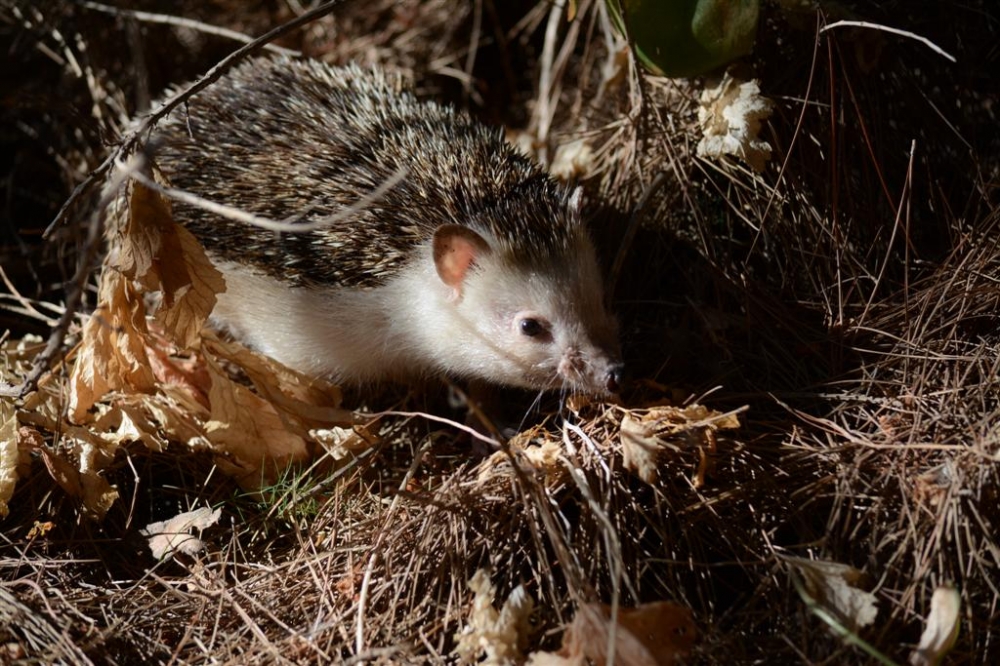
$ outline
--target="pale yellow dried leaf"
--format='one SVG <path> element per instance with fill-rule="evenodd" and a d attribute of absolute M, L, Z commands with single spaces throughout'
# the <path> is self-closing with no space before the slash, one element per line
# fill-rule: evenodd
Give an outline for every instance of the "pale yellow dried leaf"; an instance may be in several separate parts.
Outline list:
<path fill-rule="evenodd" d="M 178 552 L 190 555 L 196 554 L 204 548 L 204 544 L 199 537 L 193 535 L 191 530 L 197 530 L 200 536 L 201 531 L 217 523 L 221 515 L 221 509 L 212 509 L 205 507 L 182 513 L 166 521 L 151 523 L 141 531 L 143 535 L 149 537 L 149 546 L 154 557 L 161 560 Z"/>
<path fill-rule="evenodd" d="M 155 315 L 157 320 L 180 347 L 190 349 L 199 347 L 202 329 L 216 303 L 216 295 L 225 291 L 225 282 L 221 274 L 210 261 L 201 246 L 192 234 L 182 226 L 172 223 L 164 236 L 163 254 L 158 262 L 164 299 Z"/>
<path fill-rule="evenodd" d="M 164 385 L 158 395 L 139 400 L 140 406 L 149 413 L 168 439 L 194 446 L 207 446 L 208 442 L 204 437 L 202 422 L 209 418 L 210 411 L 183 389 Z"/>
<path fill-rule="evenodd" d="M 158 424 L 154 423 L 146 413 L 124 401 L 120 400 L 112 404 L 111 408 L 94 421 L 90 428 L 94 432 L 98 433 L 99 437 L 111 447 L 108 451 L 116 451 L 121 445 L 133 442 L 142 442 L 149 450 L 158 451 L 165 449 L 167 443 L 159 434 Z M 135 394 L 145 397 L 145 394 Z"/>
<path fill-rule="evenodd" d="M 702 92 L 698 117 L 703 136 L 697 147 L 697 156 L 720 159 L 728 155 L 738 157 L 758 172 L 763 171 L 771 156 L 772 148 L 768 142 L 760 138 L 762 126 L 771 113 L 773 102 L 762 96 L 756 80 L 744 81 L 734 78 L 727 72 L 717 86 Z"/>
<path fill-rule="evenodd" d="M 614 664 L 621 666 L 671 666 L 689 654 L 697 639 L 697 630 L 689 609 L 671 602 L 661 601 L 641 605 L 634 608 L 619 608 L 614 635 Z M 578 663 L 587 660 L 596 666 L 605 666 L 608 662 L 609 638 L 611 619 L 611 607 L 601 604 L 582 605 L 564 635 L 561 655 Z"/>
<path fill-rule="evenodd" d="M 142 284 L 147 291 L 158 290 L 159 278 L 154 268 L 156 258 L 160 252 L 162 229 L 172 223 L 169 206 L 158 194 L 135 181 L 131 181 L 127 186 L 126 195 L 129 206 L 116 208 L 123 219 L 111 240 L 112 252 L 109 256 L 110 264 L 125 276 Z"/>
<path fill-rule="evenodd" d="M 851 566 L 835 562 L 792 557 L 783 557 L 799 573 L 808 594 L 818 603 L 830 610 L 847 623 L 852 630 L 862 628 L 873 623 L 877 615 L 878 609 L 875 595 L 859 587 L 865 577 L 863 573 Z"/>
<path fill-rule="evenodd" d="M 526 662 L 526 666 L 586 666 L 586 659 L 582 654 L 567 656 L 563 656 L 557 653 L 543 652 L 532 652 L 529 656 Z"/>
<path fill-rule="evenodd" d="M 50 476 L 63 490 L 69 496 L 75 499 L 80 499 L 83 495 L 83 489 L 79 469 L 65 457 L 43 446 L 39 452 Z"/>
<path fill-rule="evenodd" d="M 724 413 L 713 410 L 703 405 L 695 403 L 687 406 L 681 411 L 686 421 L 702 425 L 706 425 L 715 429 L 738 429 L 741 425 L 737 414 L 733 412 Z"/>
<path fill-rule="evenodd" d="M 80 477 L 83 490 L 83 502 L 85 510 L 98 519 L 102 518 L 118 498 L 118 493 L 100 473 L 113 459 L 113 452 L 109 454 L 106 446 L 96 446 L 88 441 L 78 440 L 78 450 Z"/>
<path fill-rule="evenodd" d="M 102 519 L 117 500 L 119 496 L 118 491 L 111 486 L 105 478 L 95 472 L 80 475 L 83 487 L 83 500 L 84 510 L 98 520 Z"/>
<path fill-rule="evenodd" d="M 526 461 L 530 464 L 537 470 L 544 470 L 547 475 L 562 471 L 564 468 L 560 461 L 560 458 L 563 452 L 563 447 L 557 440 L 551 439 L 545 439 L 540 443 L 530 445 L 520 449 L 520 451 Z"/>
<path fill-rule="evenodd" d="M 562 444 L 557 440 L 553 439 L 541 425 L 519 432 L 508 441 L 508 450 L 543 474 L 547 483 L 559 483 L 568 473 L 560 459 L 563 453 Z M 479 466 L 478 482 L 484 483 L 498 473 L 508 473 L 511 458 L 505 450 L 497 450 Z"/>
<path fill-rule="evenodd" d="M 83 428 L 67 426 L 61 437 L 59 452 L 43 448 L 40 452 L 50 474 L 66 493 L 82 500 L 84 510 L 94 518 L 101 519 L 118 498 L 118 493 L 99 472 L 113 459 L 105 448 L 106 444 L 98 435 L 88 432 Z"/>
<path fill-rule="evenodd" d="M 961 597 L 958 591 L 952 587 L 944 586 L 935 589 L 931 601 L 931 609 L 917 649 L 910 655 L 909 662 L 911 666 L 937 666 L 953 647 L 957 639 L 960 626 Z"/>
<path fill-rule="evenodd" d="M 209 395 L 211 410 L 210 418 L 205 424 L 204 433 L 215 451 L 222 454 L 217 460 L 222 469 L 236 478 L 244 487 L 255 488 L 264 483 L 271 483 L 276 479 L 275 470 L 282 469 L 292 462 L 305 460 L 309 455 L 304 438 L 290 431 L 274 407 L 245 387 L 234 382 L 219 369 L 214 362 L 206 358 L 212 384 Z"/>
<path fill-rule="evenodd" d="M 302 435 L 310 428 L 337 426 L 349 427 L 357 421 L 352 411 L 340 408 L 342 396 L 339 388 L 319 378 L 311 377 L 295 371 L 270 358 L 257 353 L 235 342 L 223 341 L 214 336 L 207 336 L 204 342 L 205 352 L 239 365 L 251 380 L 259 393 L 288 417 L 292 418 L 294 425 Z"/>
<path fill-rule="evenodd" d="M 473 605 L 465 625 L 455 637 L 457 643 L 455 653 L 463 664 L 486 664 L 490 666 L 506 666 L 522 663 L 522 648 L 526 644 L 530 627 L 530 616 L 535 604 L 522 585 L 514 589 L 499 611 L 493 606 L 496 590 L 485 570 L 479 569 L 468 583 L 474 594 Z"/>
<path fill-rule="evenodd" d="M 102 275 L 97 309 L 84 326 L 82 340 L 76 352 L 70 382 L 69 417 L 72 422 L 81 423 L 87 421 L 90 408 L 110 390 L 150 392 L 156 384 L 146 354 L 147 331 L 142 297 L 120 273 L 106 268 Z"/>
<path fill-rule="evenodd" d="M 713 454 L 716 446 L 714 431 L 721 429 L 733 429 L 741 427 L 736 413 L 721 413 L 699 404 L 692 404 L 682 408 L 671 406 L 655 406 L 648 409 L 627 412 L 622 419 L 620 437 L 625 468 L 634 471 L 645 483 L 654 483 L 658 477 L 657 456 L 664 450 L 680 450 L 679 444 L 687 445 L 693 440 L 701 449 L 708 447 Z M 705 474 L 705 469 L 699 468 L 699 475 Z M 703 479 L 696 478 L 695 483 L 703 483 Z"/>
<path fill-rule="evenodd" d="M 623 463 L 626 469 L 634 471 L 645 483 L 652 484 L 657 480 L 658 474 L 656 463 L 658 453 L 663 444 L 657 435 L 656 423 L 635 419 L 631 414 L 626 414 L 622 419 L 620 431 L 623 459 Z"/>
<path fill-rule="evenodd" d="M 207 392 L 210 384 L 203 360 L 199 355 L 179 356 L 180 350 L 165 339 L 154 334 L 153 345 L 147 348 L 147 355 L 156 380 L 161 386 L 180 387 L 207 410 L 208 406 Z"/>
<path fill-rule="evenodd" d="M 7 517 L 9 510 L 8 503 L 12 496 L 19 477 L 17 469 L 20 460 L 18 430 L 17 411 L 12 401 L 0 397 L 0 518 Z"/>
<path fill-rule="evenodd" d="M 576 139 L 557 146 L 553 160 L 549 167 L 549 172 L 560 180 L 569 181 L 575 181 L 584 179 L 596 169 L 596 160 L 592 145 L 585 139 Z"/>
<path fill-rule="evenodd" d="M 372 447 L 372 442 L 366 437 L 352 428 L 331 427 L 333 428 L 311 429 L 308 433 L 310 438 L 318 443 L 332 459 L 339 461 L 351 457 Z"/>
<path fill-rule="evenodd" d="M 212 265 L 201 246 L 190 232 L 174 222 L 169 200 L 153 190 L 133 181 L 130 185 L 126 223 L 113 242 L 116 248 L 114 259 L 116 267 L 125 275 L 141 284 L 146 292 L 160 291 L 160 305 L 155 316 L 169 336 L 182 348 L 196 348 L 200 340 L 199 334 L 216 302 L 216 294 L 225 291 L 225 282 L 218 270 Z"/>

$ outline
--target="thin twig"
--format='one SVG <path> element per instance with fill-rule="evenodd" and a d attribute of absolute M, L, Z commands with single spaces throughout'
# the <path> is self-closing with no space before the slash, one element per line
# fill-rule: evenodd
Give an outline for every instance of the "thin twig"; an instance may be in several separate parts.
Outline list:
<path fill-rule="evenodd" d="M 495 439 L 481 433 L 473 428 L 450 419 L 423 412 L 412 412 L 391 410 L 367 414 L 367 416 L 375 417 L 390 416 L 399 416 L 413 418 L 420 418 L 431 421 L 446 424 L 488 444 L 495 448 L 501 448 L 501 442 Z"/>
<path fill-rule="evenodd" d="M 176 26 L 186 28 L 248 44 L 253 42 L 254 38 L 240 32 L 202 22 L 192 19 L 165 14 L 120 8 L 88 0 L 80 0 L 77 4 L 83 8 L 116 16 L 130 17 L 143 22 Z M 301 52 L 272 44 L 265 44 L 263 49 L 288 56 L 300 56 Z"/>
<path fill-rule="evenodd" d="M 232 220 L 256 226 L 270 231 L 288 233 L 305 233 L 326 228 L 361 212 L 380 199 L 390 190 L 402 181 L 409 172 L 404 165 L 376 188 L 346 208 L 311 222 L 296 222 L 316 207 L 311 205 L 301 212 L 283 220 L 275 220 L 257 215 L 238 208 L 209 200 L 184 190 L 164 186 L 139 171 L 132 169 L 128 175 L 146 187 L 174 200 L 185 203 Z M 120 163 L 118 168 L 128 168 Z"/>
<path fill-rule="evenodd" d="M 21 305 L 23 309 L 19 313 L 34 317 L 44 322 L 50 326 L 54 324 L 54 320 L 46 316 L 37 310 L 32 302 L 27 297 L 23 296 L 7 275 L 5 270 L 0 265 L 0 278 L 7 289 L 12 299 Z M 13 310 L 12 307 L 9 311 Z"/>
<path fill-rule="evenodd" d="M 957 62 L 956 58 L 926 38 L 911 32 L 874 23 L 862 21 L 857 21 L 843 20 L 832 23 L 820 29 L 820 34 L 836 27 L 857 27 L 878 30 L 910 38 L 919 41 L 923 43 L 937 53 L 952 62 Z"/>

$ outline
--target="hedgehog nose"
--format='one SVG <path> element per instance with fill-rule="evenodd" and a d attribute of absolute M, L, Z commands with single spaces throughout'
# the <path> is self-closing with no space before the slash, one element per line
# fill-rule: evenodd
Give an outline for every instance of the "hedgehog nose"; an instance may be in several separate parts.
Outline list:
<path fill-rule="evenodd" d="M 606 377 L 606 389 L 611 393 L 615 394 L 619 392 L 624 378 L 624 363 L 616 363 L 611 366 L 608 371 Z"/>

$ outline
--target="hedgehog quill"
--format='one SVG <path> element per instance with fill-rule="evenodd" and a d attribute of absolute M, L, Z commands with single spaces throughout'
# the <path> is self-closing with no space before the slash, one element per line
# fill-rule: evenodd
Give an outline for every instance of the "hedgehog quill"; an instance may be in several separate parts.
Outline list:
<path fill-rule="evenodd" d="M 173 216 L 197 237 L 227 282 L 212 315 L 212 323 L 252 347 L 296 370 L 346 383 L 366 384 L 442 375 L 533 389 L 567 388 L 600 395 L 617 392 L 622 375 L 616 320 L 605 308 L 603 283 L 592 242 L 580 217 L 580 193 L 558 183 L 506 142 L 499 129 L 487 127 L 451 107 L 417 99 L 396 76 L 356 66 L 336 68 L 314 61 L 262 59 L 245 62 L 162 121 L 151 137 L 160 145 L 155 160 L 174 188 L 266 218 L 298 222 L 309 230 L 280 234 L 176 202 Z M 372 203 L 339 220 L 335 216 L 402 171 L 406 176 Z M 331 224 L 317 228 L 316 221 L 333 217 Z"/>

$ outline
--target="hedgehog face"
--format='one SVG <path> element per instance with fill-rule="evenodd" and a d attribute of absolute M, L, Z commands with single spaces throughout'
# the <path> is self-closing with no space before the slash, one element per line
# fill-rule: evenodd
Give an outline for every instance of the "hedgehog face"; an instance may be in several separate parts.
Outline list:
<path fill-rule="evenodd" d="M 603 305 L 603 288 L 593 250 L 586 241 L 565 257 L 554 257 L 549 265 L 529 268 L 492 254 L 479 257 L 474 268 L 464 279 L 460 294 L 451 301 L 455 318 L 471 335 L 464 336 L 458 349 L 453 350 L 453 372 L 486 378 L 497 383 L 533 389 L 567 388 L 600 395 L 617 392 L 622 374 L 616 322 Z"/>

